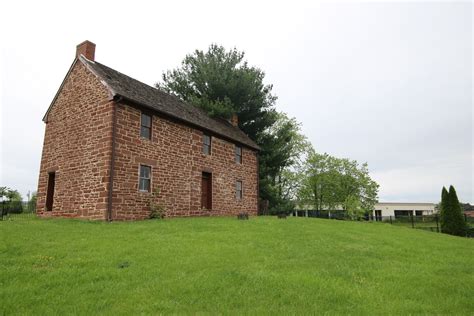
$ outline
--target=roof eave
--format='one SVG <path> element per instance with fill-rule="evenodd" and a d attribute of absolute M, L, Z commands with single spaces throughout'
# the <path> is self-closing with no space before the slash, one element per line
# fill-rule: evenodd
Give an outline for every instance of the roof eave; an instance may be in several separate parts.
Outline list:
<path fill-rule="evenodd" d="M 90 72 L 95 75 L 100 82 L 107 88 L 109 95 L 110 101 L 118 95 L 115 91 L 106 81 L 93 67 L 91 67 L 89 63 L 96 63 L 93 61 L 88 59 L 84 56 L 80 54 L 79 59 Z"/>

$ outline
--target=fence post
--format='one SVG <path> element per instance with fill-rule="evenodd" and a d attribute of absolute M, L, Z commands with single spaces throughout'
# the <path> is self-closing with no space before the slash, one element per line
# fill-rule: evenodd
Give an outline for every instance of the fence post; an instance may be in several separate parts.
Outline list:
<path fill-rule="evenodd" d="M 390 222 L 390 224 L 394 224 L 392 222 L 392 216 L 389 216 Z"/>
<path fill-rule="evenodd" d="M 411 216 L 412 228 L 415 228 L 414 223 L 414 217 L 412 214 Z"/>
<path fill-rule="evenodd" d="M 437 231 L 439 234 L 440 231 L 439 226 L 439 222 L 438 215 L 435 215 L 436 223 L 437 227 Z"/>

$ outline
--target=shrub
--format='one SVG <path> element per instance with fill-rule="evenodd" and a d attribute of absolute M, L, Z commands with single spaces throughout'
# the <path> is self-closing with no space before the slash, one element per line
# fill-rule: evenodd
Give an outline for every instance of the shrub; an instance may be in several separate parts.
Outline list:
<path fill-rule="evenodd" d="M 164 218 L 165 214 L 165 207 L 161 204 L 156 201 L 158 199 L 159 195 L 159 187 L 152 192 L 149 202 L 150 213 L 149 218 L 152 219 L 160 219 Z"/>
<path fill-rule="evenodd" d="M 466 236 L 467 231 L 467 227 L 459 201 L 455 190 L 453 186 L 450 186 L 449 193 L 444 186 L 442 191 L 441 208 L 440 217 L 441 231 L 444 233 L 459 236 Z"/>
<path fill-rule="evenodd" d="M 18 214 L 23 212 L 23 202 L 21 201 L 8 201 L 4 202 L 4 213 L 11 213 Z"/>

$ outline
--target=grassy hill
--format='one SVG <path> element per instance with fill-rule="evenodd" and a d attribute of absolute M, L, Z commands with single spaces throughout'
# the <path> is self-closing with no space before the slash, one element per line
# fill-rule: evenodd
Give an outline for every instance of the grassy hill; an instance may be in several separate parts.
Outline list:
<path fill-rule="evenodd" d="M 105 314 L 210 313 L 292 314 L 313 313 L 346 314 L 471 314 L 474 310 L 474 240 L 377 223 L 365 223 L 303 218 L 278 219 L 260 217 L 245 221 L 228 218 L 185 218 L 156 221 L 103 223 L 71 220 L 37 220 L 0 222 L 0 314 Z"/>

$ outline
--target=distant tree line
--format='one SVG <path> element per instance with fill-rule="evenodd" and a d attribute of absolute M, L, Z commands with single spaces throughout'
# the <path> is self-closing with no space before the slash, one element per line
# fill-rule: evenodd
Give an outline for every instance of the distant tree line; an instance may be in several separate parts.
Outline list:
<path fill-rule="evenodd" d="M 23 206 L 24 208 L 22 197 L 18 190 L 16 190 L 6 187 L 0 187 L 0 200 L 2 204 L 1 206 L 1 210 L 7 210 L 11 213 L 19 213 L 23 212 Z M 29 193 L 28 196 L 29 200 L 27 202 L 27 206 L 29 210 L 35 209 L 36 204 L 37 196 L 36 192 L 33 192 L 30 197 Z"/>
<path fill-rule="evenodd" d="M 340 206 L 350 213 L 359 214 L 372 210 L 377 199 L 378 185 L 369 176 L 367 164 L 359 164 L 354 160 L 336 158 L 326 154 L 318 154 L 301 132 L 300 125 L 295 119 L 275 110 L 277 96 L 272 93 L 272 85 L 264 83 L 265 73 L 259 68 L 250 66 L 244 58 L 246 54 L 236 49 L 227 50 L 221 46 L 213 44 L 205 51 L 197 50 L 185 57 L 180 66 L 162 74 L 162 80 L 156 84 L 156 87 L 174 95 L 204 110 L 211 116 L 228 119 L 234 114 L 238 115 L 240 128 L 262 148 L 259 157 L 260 198 L 268 203 L 270 212 L 289 211 L 300 205 L 310 206 L 316 209 L 324 209 Z"/>

